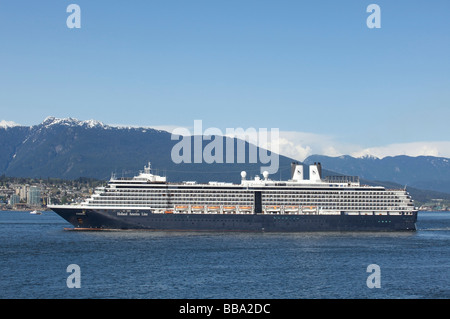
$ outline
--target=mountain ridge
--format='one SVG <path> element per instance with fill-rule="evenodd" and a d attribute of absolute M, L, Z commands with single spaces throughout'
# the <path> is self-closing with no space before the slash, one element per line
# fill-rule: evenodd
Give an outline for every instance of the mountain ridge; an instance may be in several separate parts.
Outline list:
<path fill-rule="evenodd" d="M 94 120 L 81 121 L 73 118 L 58 118 L 49 116 L 42 123 L 31 126 L 15 125 L 11 127 L 0 127 L 0 173 L 13 177 L 53 177 L 67 179 L 86 177 L 107 180 L 113 172 L 118 176 L 130 177 L 136 174 L 148 161 L 152 161 L 152 166 L 167 176 L 169 181 L 176 182 L 187 180 L 194 180 L 198 182 L 220 181 L 227 182 L 240 182 L 240 171 L 246 170 L 249 177 L 260 174 L 260 167 L 267 165 L 259 161 L 255 163 L 215 163 L 211 165 L 203 163 L 187 163 L 175 164 L 171 158 L 171 150 L 178 140 L 172 140 L 169 132 L 146 127 L 114 126 Z M 367 175 L 367 163 L 375 165 L 384 161 L 373 156 L 356 159 L 348 155 L 339 157 L 342 165 L 333 165 L 329 157 L 315 155 L 306 159 L 303 163 L 322 162 L 324 176 L 340 174 L 360 176 L 361 180 L 370 183 L 377 180 L 379 185 L 393 185 L 397 188 L 410 187 L 418 194 L 424 189 L 418 181 L 414 183 L 405 183 L 401 180 L 392 180 L 390 175 Z M 446 173 L 447 166 L 438 168 L 439 178 L 435 178 L 435 186 L 442 182 L 442 186 L 426 192 L 426 198 L 437 198 L 450 196 L 450 187 L 445 194 L 447 180 Z M 275 180 L 286 180 L 290 178 L 290 164 L 294 159 L 279 155 L 279 172 L 269 177 Z M 442 158 L 429 157 L 422 165 L 433 162 L 445 163 Z M 396 156 L 391 161 L 408 159 L 408 157 Z M 210 141 L 202 141 L 203 146 Z M 246 142 L 246 151 L 249 146 Z M 236 155 L 236 142 L 234 151 Z M 400 166 L 402 173 L 404 168 Z"/>
<path fill-rule="evenodd" d="M 216 180 L 223 176 L 226 181 L 240 181 L 240 170 L 259 171 L 259 166 L 266 166 L 259 161 L 255 163 L 228 163 L 209 165 L 202 163 L 188 163 L 174 164 L 171 158 L 171 150 L 178 140 L 172 140 L 172 134 L 166 131 L 145 127 L 113 126 L 94 120 L 82 121 L 72 118 L 63 118 L 47 117 L 42 123 L 30 127 L 20 126 L 4 129 L 0 129 L 0 143 L 7 151 L 0 158 L 0 174 L 19 177 L 40 177 L 38 176 L 65 178 L 92 177 L 106 180 L 114 171 L 119 176 L 121 172 L 127 175 L 137 172 L 146 162 L 151 161 L 154 167 L 174 173 L 174 182 L 183 179 L 192 180 L 199 177 L 204 181 L 208 178 L 213 178 L 212 173 L 217 173 Z M 288 166 L 292 160 L 286 157 L 280 156 L 281 165 Z M 236 177 L 230 178 L 228 173 L 231 169 L 236 172 Z M 193 173 L 207 173 L 199 176 Z M 210 141 L 202 141 L 204 145 Z M 246 151 L 250 145 L 246 143 Z"/>

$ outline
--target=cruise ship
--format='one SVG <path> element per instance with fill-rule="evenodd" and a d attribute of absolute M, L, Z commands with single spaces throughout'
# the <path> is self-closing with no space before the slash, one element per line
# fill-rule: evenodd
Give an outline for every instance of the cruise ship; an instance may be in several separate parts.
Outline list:
<path fill-rule="evenodd" d="M 291 163 L 291 178 L 286 181 L 271 180 L 267 172 L 249 179 L 245 171 L 241 172 L 241 184 L 219 182 L 199 183 L 191 181 L 176 183 L 169 183 L 165 177 L 153 173 L 149 162 L 138 175 L 132 178 L 116 178 L 112 176 L 106 187 L 98 187 L 91 197 L 78 204 L 47 206 L 74 226 L 72 230 L 143 230 L 166 231 L 209 231 L 290 232 L 335 231 L 415 231 L 418 211 L 406 189 L 386 189 L 380 186 L 361 185 L 358 176 L 332 176 L 322 177 L 322 169 L 320 163 L 309 165 Z"/>

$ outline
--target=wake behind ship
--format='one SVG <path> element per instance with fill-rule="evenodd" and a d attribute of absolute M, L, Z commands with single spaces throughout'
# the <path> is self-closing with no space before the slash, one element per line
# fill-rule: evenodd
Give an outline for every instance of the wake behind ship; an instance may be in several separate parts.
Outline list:
<path fill-rule="evenodd" d="M 279 232 L 338 231 L 414 231 L 417 218 L 417 211 L 409 194 L 404 190 L 390 190 L 380 186 L 370 186 L 360 185 L 359 178 L 352 176 L 329 176 L 322 179 L 321 164 L 305 166 L 293 163 L 291 167 L 291 178 L 287 181 L 272 181 L 265 171 L 262 178 L 258 176 L 252 179 L 247 179 L 246 172 L 241 172 L 241 184 L 213 182 L 206 184 L 199 184 L 195 182 L 169 183 L 165 177 L 152 174 L 150 162 L 139 175 L 128 179 L 112 177 L 107 186 L 96 189 L 96 193 L 80 204 L 72 205 L 48 205 L 48 207 L 72 224 L 75 230 L 114 230 L 127 229 L 177 231 L 234 231 Z M 309 170 L 309 178 L 304 177 L 304 167 Z"/>

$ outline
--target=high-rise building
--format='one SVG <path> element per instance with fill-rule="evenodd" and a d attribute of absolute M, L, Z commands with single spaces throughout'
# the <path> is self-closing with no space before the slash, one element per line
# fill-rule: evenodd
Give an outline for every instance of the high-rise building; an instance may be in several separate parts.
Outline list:
<path fill-rule="evenodd" d="M 25 185 L 18 188 L 18 193 L 16 189 L 17 196 L 18 195 L 20 196 L 20 200 L 27 200 L 27 196 L 29 191 L 29 185 Z"/>
<path fill-rule="evenodd" d="M 27 204 L 31 206 L 40 206 L 41 204 L 41 200 L 40 202 L 41 196 L 41 190 L 39 187 L 35 186 L 31 186 L 28 191 L 27 198 Z"/>
<path fill-rule="evenodd" d="M 19 195 L 15 194 L 12 194 L 8 202 L 9 205 L 13 206 L 19 203 L 20 203 L 20 199 Z"/>

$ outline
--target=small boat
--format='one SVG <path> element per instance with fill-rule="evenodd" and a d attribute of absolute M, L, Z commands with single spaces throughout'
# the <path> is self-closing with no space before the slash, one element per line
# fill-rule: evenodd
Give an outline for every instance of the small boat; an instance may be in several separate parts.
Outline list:
<path fill-rule="evenodd" d="M 30 214 L 35 215 L 42 215 L 42 212 L 35 210 L 33 211 L 31 211 Z"/>

